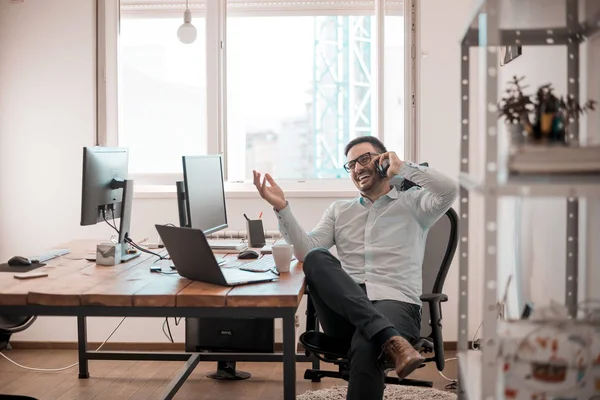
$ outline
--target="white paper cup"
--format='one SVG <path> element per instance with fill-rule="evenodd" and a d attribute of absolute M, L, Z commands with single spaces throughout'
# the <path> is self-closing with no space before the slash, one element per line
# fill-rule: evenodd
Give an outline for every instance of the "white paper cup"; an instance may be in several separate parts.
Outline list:
<path fill-rule="evenodd" d="M 285 272 L 289 272 L 290 268 L 291 261 L 293 256 L 293 245 L 289 244 L 277 244 L 272 246 L 272 252 L 275 264 L 277 271 L 281 273 Z"/>

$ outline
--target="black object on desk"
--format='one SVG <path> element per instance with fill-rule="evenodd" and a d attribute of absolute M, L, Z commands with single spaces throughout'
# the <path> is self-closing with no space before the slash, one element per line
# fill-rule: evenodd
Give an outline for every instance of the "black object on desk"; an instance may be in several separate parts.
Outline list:
<path fill-rule="evenodd" d="M 261 219 L 251 220 L 244 214 L 246 220 L 248 237 L 249 247 L 260 248 L 266 245 L 266 240 L 263 225 Z"/>
<path fill-rule="evenodd" d="M 28 272 L 34 270 L 38 268 L 47 265 L 44 263 L 33 263 L 29 265 L 24 265 L 12 266 L 7 263 L 2 263 L 4 264 L 0 264 L 0 272 L 21 273 Z"/>
<path fill-rule="evenodd" d="M 237 257 L 239 259 L 255 259 L 259 258 L 260 254 L 256 251 L 251 249 L 247 249 L 240 252 Z"/>

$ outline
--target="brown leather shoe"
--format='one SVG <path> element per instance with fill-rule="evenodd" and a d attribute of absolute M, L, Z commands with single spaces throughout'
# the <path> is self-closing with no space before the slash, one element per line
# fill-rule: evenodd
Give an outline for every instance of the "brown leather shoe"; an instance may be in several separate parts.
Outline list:
<path fill-rule="evenodd" d="M 393 336 L 381 347 L 387 360 L 395 363 L 395 370 L 400 380 L 403 379 L 420 366 L 425 360 L 425 359 L 418 351 L 413 348 L 407 340 L 399 336 Z"/>

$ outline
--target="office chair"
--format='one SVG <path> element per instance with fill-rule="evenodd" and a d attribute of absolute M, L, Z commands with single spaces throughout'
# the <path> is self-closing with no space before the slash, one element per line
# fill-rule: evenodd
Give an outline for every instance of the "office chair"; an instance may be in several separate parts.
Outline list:
<path fill-rule="evenodd" d="M 37 316 L 0 316 L 0 350 L 10 349 L 9 341 L 12 334 L 22 331 L 30 327 L 37 318 Z"/>
<path fill-rule="evenodd" d="M 443 371 L 445 363 L 442 333 L 442 319 L 441 302 L 446 302 L 449 297 L 441 292 L 458 244 L 458 214 L 451 208 L 430 228 L 427 238 L 422 270 L 423 292 L 420 300 L 430 305 L 422 308 L 421 337 L 413 345 L 420 353 L 434 353 L 431 357 L 426 358 L 425 362 L 435 362 L 438 370 Z M 319 330 L 319 324 L 315 309 L 310 296 L 310 288 L 307 287 L 307 330 L 298 338 L 305 350 L 307 356 L 313 356 L 313 368 L 305 371 L 304 378 L 319 383 L 322 377 L 328 377 L 349 380 L 349 366 L 347 354 L 349 349 Z M 389 384 L 399 384 L 403 385 L 433 387 L 433 382 L 405 378 L 401 380 L 396 377 L 386 377 L 385 382 Z M 338 366 L 338 371 L 320 370 L 320 361 L 332 363 Z M 409 181 L 403 181 L 401 185 L 397 186 L 399 190 L 406 190 L 416 184 Z M 393 363 L 387 363 L 385 367 L 386 373 L 394 369 Z"/>
<path fill-rule="evenodd" d="M 22 331 L 30 327 L 37 318 L 37 316 L 0 316 L 0 351 L 6 349 L 10 349 L 9 341 L 12 334 Z M 0 394 L 0 400 L 37 400 L 37 399 L 29 396 Z"/>

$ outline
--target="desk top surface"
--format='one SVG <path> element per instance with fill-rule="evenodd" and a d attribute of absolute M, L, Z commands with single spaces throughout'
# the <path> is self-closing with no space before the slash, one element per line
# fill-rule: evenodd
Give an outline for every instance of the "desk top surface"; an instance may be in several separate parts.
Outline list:
<path fill-rule="evenodd" d="M 156 257 L 145 253 L 128 262 L 115 266 L 98 266 L 93 262 L 85 260 L 85 255 L 95 251 L 97 240 L 78 240 L 55 247 L 70 249 L 70 254 L 48 261 L 46 265 L 31 272 L 47 272 L 49 277 L 22 280 L 14 278 L 14 272 L 0 272 L 0 305 L 26 305 L 30 304 L 52 306 L 96 306 L 135 307 L 297 307 L 304 293 L 305 281 L 301 263 L 293 261 L 290 272 L 281 274 L 279 281 L 227 287 L 189 280 L 176 274 L 151 273 L 148 268 L 156 261 Z"/>

